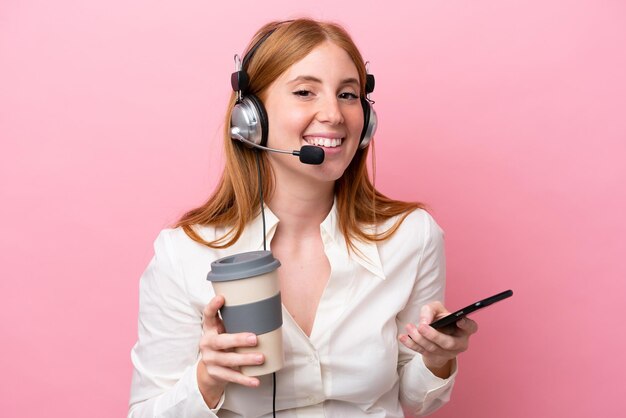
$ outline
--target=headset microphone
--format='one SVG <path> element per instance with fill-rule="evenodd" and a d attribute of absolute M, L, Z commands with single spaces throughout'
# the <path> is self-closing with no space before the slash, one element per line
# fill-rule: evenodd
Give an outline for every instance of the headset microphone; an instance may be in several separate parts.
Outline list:
<path fill-rule="evenodd" d="M 301 147 L 299 151 L 297 150 L 289 151 L 272 148 L 257 144 L 249 140 L 240 134 L 240 129 L 236 127 L 231 127 L 231 138 L 237 139 L 253 147 L 267 151 L 298 156 L 300 161 L 305 164 L 318 165 L 324 161 L 325 154 L 322 148 L 316 146 L 306 145 Z"/>

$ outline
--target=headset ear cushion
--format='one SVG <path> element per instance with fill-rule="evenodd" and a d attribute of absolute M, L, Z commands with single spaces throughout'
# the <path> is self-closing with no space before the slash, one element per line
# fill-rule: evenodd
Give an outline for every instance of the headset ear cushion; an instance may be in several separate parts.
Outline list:
<path fill-rule="evenodd" d="M 261 100 L 257 98 L 257 96 L 251 94 L 246 96 L 246 97 L 254 107 L 258 115 L 258 119 L 260 127 L 261 133 L 261 137 L 259 145 L 263 146 L 267 146 L 268 138 L 268 127 L 269 123 L 267 113 Z"/>
<path fill-rule="evenodd" d="M 361 98 L 361 103 L 363 110 L 364 122 L 359 145 L 360 149 L 366 148 L 369 144 L 375 132 L 377 123 L 377 117 L 375 112 L 371 105 L 365 98 Z"/>
<path fill-rule="evenodd" d="M 236 131 L 238 136 L 245 138 L 243 142 L 248 141 L 258 145 L 264 146 L 267 142 L 268 130 L 268 124 L 266 111 L 261 101 L 255 95 L 247 95 L 240 102 L 235 105 L 231 113 L 231 119 L 230 123 L 231 129 Z M 239 139 L 234 134 L 233 139 Z"/>

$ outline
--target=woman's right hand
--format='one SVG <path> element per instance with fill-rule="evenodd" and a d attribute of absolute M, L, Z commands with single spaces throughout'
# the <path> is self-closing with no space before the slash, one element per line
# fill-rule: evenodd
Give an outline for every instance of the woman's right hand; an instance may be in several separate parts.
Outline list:
<path fill-rule="evenodd" d="M 197 374 L 199 388 L 207 405 L 212 409 L 217 405 L 227 383 L 232 382 L 250 387 L 257 387 L 260 383 L 258 378 L 246 376 L 237 369 L 241 366 L 250 365 L 258 365 L 264 363 L 264 356 L 260 353 L 250 353 L 242 354 L 234 352 L 235 347 L 252 347 L 257 345 L 257 336 L 252 333 L 244 333 L 230 334 L 226 333 L 222 320 L 218 317 L 218 310 L 224 305 L 224 296 L 218 295 L 211 299 L 203 311 L 203 334 L 199 346 L 202 360 L 198 363 Z"/>

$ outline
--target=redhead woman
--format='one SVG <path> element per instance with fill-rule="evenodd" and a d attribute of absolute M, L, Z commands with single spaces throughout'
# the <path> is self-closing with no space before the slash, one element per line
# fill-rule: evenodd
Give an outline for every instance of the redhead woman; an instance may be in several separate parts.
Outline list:
<path fill-rule="evenodd" d="M 462 319 L 452 332 L 442 333 L 427 325 L 448 313 L 442 303 L 445 283 L 445 262 L 442 230 L 420 204 L 393 200 L 375 190 L 365 165 L 377 117 L 367 96 L 373 89 L 373 78 L 367 74 L 364 60 L 347 32 L 337 24 L 300 19 L 286 22 L 272 22 L 261 28 L 252 40 L 241 64 L 246 76 L 235 81 L 224 130 L 225 169 L 214 193 L 203 205 L 186 213 L 173 228 L 162 231 L 154 243 L 155 255 L 140 280 L 139 336 L 131 354 L 134 368 L 128 417 L 338 417 L 404 417 L 403 409 L 416 414 L 428 414 L 448 401 L 456 375 L 458 354 L 466 350 L 477 325 L 471 319 Z M 219 313 L 225 301 L 206 279 L 212 261 L 232 254 L 263 249 L 264 241 L 282 265 L 277 271 L 282 299 L 284 367 L 272 375 L 246 376 L 239 367 L 265 363 L 264 355 L 253 350 L 242 353 L 235 349 L 256 346 L 259 338 L 251 332 L 227 333 Z M 324 153 L 322 164 L 306 164 L 290 155 L 260 151 L 256 145 L 285 150 L 315 147 Z M 233 113 L 238 106 L 248 106 L 259 114 L 260 124 L 255 134 L 238 132 Z"/>

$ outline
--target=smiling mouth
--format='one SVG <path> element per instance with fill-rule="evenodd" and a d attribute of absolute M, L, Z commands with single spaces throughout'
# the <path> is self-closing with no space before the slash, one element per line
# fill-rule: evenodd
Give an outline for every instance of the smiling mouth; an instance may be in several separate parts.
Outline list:
<path fill-rule="evenodd" d="M 321 147 L 330 148 L 335 148 L 341 146 L 343 138 L 335 138 L 313 137 L 307 137 L 303 139 L 307 142 L 307 144 Z"/>

